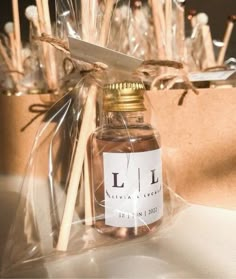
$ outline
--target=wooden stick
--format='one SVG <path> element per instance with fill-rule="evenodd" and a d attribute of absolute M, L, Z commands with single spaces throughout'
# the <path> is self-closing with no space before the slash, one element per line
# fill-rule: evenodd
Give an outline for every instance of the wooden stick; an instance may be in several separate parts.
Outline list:
<path fill-rule="evenodd" d="M 190 21 L 192 29 L 196 26 L 197 22 L 196 18 L 197 12 L 196 10 L 192 9 L 191 11 L 190 9 L 188 16 L 188 20 Z"/>
<path fill-rule="evenodd" d="M 216 66 L 215 56 L 213 46 L 211 33 L 209 25 L 202 25 L 200 30 L 201 30 L 202 41 L 205 57 L 203 62 L 202 60 L 202 66 L 204 69 L 207 68 Z"/>
<path fill-rule="evenodd" d="M 97 22 L 98 5 L 97 1 L 91 0 L 81 0 L 82 10 L 82 36 L 83 40 L 93 43 L 96 43 L 97 35 L 96 20 Z M 89 21 L 88 19 L 89 17 Z"/>
<path fill-rule="evenodd" d="M 11 55 L 12 64 L 15 69 L 17 69 L 17 65 L 16 50 L 16 45 L 14 35 L 14 24 L 11 22 L 7 22 L 9 23 L 6 23 L 4 27 L 5 31 L 7 34 L 9 38 L 10 45 Z"/>
<path fill-rule="evenodd" d="M 17 68 L 17 59 L 16 57 L 17 53 L 16 42 L 15 44 L 14 34 L 12 33 L 7 34 L 9 35 L 10 44 L 11 54 L 12 61 L 14 68 Z"/>
<path fill-rule="evenodd" d="M 92 159 L 88 157 L 88 151 L 85 156 L 84 163 L 84 188 L 85 208 L 85 224 L 89 226 L 91 226 L 93 224 L 94 210 L 94 206 L 92 192 L 92 187 L 90 178 L 89 173 L 89 160 Z M 91 113 L 91 117 L 92 121 L 90 123 L 90 128 L 89 135 L 90 135 L 95 131 L 96 127 L 96 99 L 94 107 L 91 107 L 92 112 Z M 91 154 L 90 151 L 89 149 L 89 154 Z"/>
<path fill-rule="evenodd" d="M 165 17 L 166 35 L 166 58 L 170 60 L 172 60 L 173 55 L 172 52 L 172 0 L 166 0 L 165 3 Z"/>
<path fill-rule="evenodd" d="M 101 30 L 99 42 L 101 46 L 105 46 L 106 45 L 109 32 L 110 24 L 113 11 L 114 0 L 106 0 L 105 11 L 103 17 L 102 25 Z"/>
<path fill-rule="evenodd" d="M 92 198 L 92 188 L 90 184 L 88 158 L 86 153 L 84 161 L 84 182 L 85 204 L 85 224 L 88 225 L 92 225 L 93 219 L 94 208 Z M 112 14 L 113 4 L 113 0 L 107 0 L 106 5 L 105 11 L 106 17 L 104 14 L 102 25 L 100 37 L 100 43 L 103 47 L 107 40 L 107 39 L 109 31 L 110 22 Z M 90 108 L 92 113 L 91 117 L 92 121 L 86 123 L 89 123 L 90 129 L 89 134 L 93 133 L 96 127 L 96 102 L 94 106 Z M 88 33 L 89 31 L 88 37 L 90 41 L 91 39 L 91 34 L 94 35 L 94 31 L 96 27 L 96 24 L 95 19 L 91 18 L 92 22 L 89 23 L 87 27 Z M 94 3 L 91 3 L 95 1 L 94 0 L 90 0 L 89 3 L 89 9 L 92 15 L 92 17 L 95 16 L 95 11 L 96 7 Z M 81 130 L 80 133 L 84 133 L 81 126 Z"/>
<path fill-rule="evenodd" d="M 217 63 L 218 65 L 222 65 L 224 61 L 226 52 L 228 47 L 231 36 L 233 29 L 236 18 L 236 16 L 235 15 L 228 17 L 228 21 L 226 29 L 224 36 L 223 42 L 224 44 L 222 48 L 221 48 L 217 59 Z"/>
<path fill-rule="evenodd" d="M 166 31 L 165 21 L 165 17 L 163 7 L 163 5 L 161 1 L 156 1 L 157 9 L 157 14 L 158 12 L 161 28 L 162 33 L 163 33 L 162 35 L 163 37 Z M 163 38 L 163 46 L 164 44 L 165 38 Z"/>
<path fill-rule="evenodd" d="M 25 11 L 25 15 L 27 18 L 33 25 L 36 30 L 37 36 L 40 36 L 41 35 L 41 31 L 40 27 L 39 20 L 38 8 L 36 6 L 32 5 L 30 6 L 28 6 Z"/>
<path fill-rule="evenodd" d="M 41 0 L 43 10 L 44 22 L 44 32 L 50 35 L 52 34 L 51 20 L 50 18 L 49 5 L 48 0 Z"/>
<path fill-rule="evenodd" d="M 44 43 L 42 43 L 43 54 L 45 70 L 46 80 L 47 78 L 47 83 L 50 84 L 50 67 L 48 59 L 49 53 L 48 49 L 48 45 Z M 37 10 L 38 8 L 39 28 L 40 34 L 45 33 L 45 24 L 43 8 L 42 4 L 42 0 L 36 0 Z"/>
<path fill-rule="evenodd" d="M 10 72 L 14 71 L 14 69 L 11 59 L 9 58 L 5 48 L 4 47 L 1 41 L 0 42 L 0 53 L 4 60 L 8 69 Z M 14 73 L 10 73 L 10 75 L 12 79 L 16 86 L 17 89 L 18 87 L 18 80 L 15 74 Z"/>
<path fill-rule="evenodd" d="M 200 35 L 201 38 L 201 26 L 209 24 L 208 23 L 208 15 L 204 13 L 199 13 L 195 16 L 196 18 L 196 24 L 192 31 L 191 38 L 193 40 L 197 40 Z"/>
<path fill-rule="evenodd" d="M 86 152 L 86 148 L 89 137 L 91 133 L 92 126 L 95 122 L 94 116 L 96 111 L 96 101 L 97 89 L 96 85 L 91 85 L 89 89 L 88 95 L 83 116 L 79 137 L 78 143 L 76 147 L 74 160 L 72 165 L 71 176 L 70 176 L 68 189 L 66 202 L 62 219 L 57 247 L 57 250 L 66 251 L 68 246 L 71 227 L 78 189 L 81 177 L 83 164 Z M 100 43 L 104 45 L 107 39 L 108 33 L 109 28 L 106 27 L 110 25 L 110 23 L 107 16 L 103 18 L 102 30 L 101 32 Z M 88 197 L 91 197 L 91 193 L 87 192 L 86 197 L 89 200 L 85 200 L 85 205 L 87 202 L 86 215 L 91 215 L 92 209 L 91 199 Z M 86 191 L 90 191 L 91 187 L 86 186 Z M 110 6 L 111 1 L 109 0 L 105 3 Z M 84 32 L 85 37 L 88 35 Z M 86 3 L 83 1 L 82 5 Z M 85 167 L 88 169 L 88 166 Z M 105 9 L 108 10 L 108 8 Z M 91 218 L 92 221 L 92 215 Z"/>
<path fill-rule="evenodd" d="M 176 47 L 177 57 L 176 57 L 179 61 L 184 62 L 185 60 L 185 6 L 184 8 L 185 2 L 180 3 L 182 4 L 177 4 L 176 11 Z"/>
<path fill-rule="evenodd" d="M 166 55 L 164 47 L 165 41 L 164 35 L 165 33 L 165 25 L 163 9 L 162 4 L 159 2 L 161 1 L 152 0 L 152 12 L 154 24 L 155 35 L 158 53 L 158 59 L 165 59 Z"/>
<path fill-rule="evenodd" d="M 82 21 L 82 37 L 84 41 L 89 41 L 91 35 L 89 33 L 89 25 L 90 11 L 89 7 L 90 8 L 88 4 L 88 0 L 81 0 L 81 4 L 82 16 L 81 15 Z"/>
<path fill-rule="evenodd" d="M 98 2 L 93 0 L 89 0 L 90 10 L 90 22 L 91 20 L 89 31 L 90 36 L 89 39 L 90 42 L 93 43 L 97 42 L 98 35 L 97 32 L 97 22 L 98 6 Z"/>
<path fill-rule="evenodd" d="M 92 43 L 96 43 L 96 31 L 97 33 L 96 25 L 97 5 L 97 1 L 91 0 L 81 0 L 82 10 L 82 32 L 83 40 L 88 41 Z M 85 210 L 85 225 L 92 225 L 93 221 L 93 207 L 94 209 L 92 198 L 92 188 L 90 183 L 89 174 L 89 168 L 87 155 L 86 153 L 84 160 L 84 181 L 83 188 L 84 186 Z M 95 126 L 96 104 L 94 107 L 90 107 L 92 114 L 92 121 L 88 122 L 90 127 L 89 134 L 91 134 L 95 130 L 96 124 Z M 81 132 L 79 133 L 83 134 L 84 132 L 81 126 Z M 73 164 L 77 164 L 76 160 L 74 160 Z M 80 153 L 80 150 L 77 151 Z"/>
<path fill-rule="evenodd" d="M 50 70 L 49 88 L 53 90 L 57 90 L 58 86 L 57 72 L 57 68 L 55 54 L 55 48 L 50 45 L 48 45 L 48 51 L 49 55 L 47 58 L 49 62 Z M 48 0 L 42 0 L 42 4 L 44 16 L 45 31 L 48 35 L 52 35 L 51 19 L 50 18 L 49 5 Z"/>
<path fill-rule="evenodd" d="M 39 28 L 40 34 L 45 33 L 46 33 L 45 23 L 44 12 L 42 2 L 42 0 L 36 0 L 36 3 L 38 11 L 38 16 Z M 43 43 L 42 45 L 43 51 L 44 62 L 45 68 L 46 78 L 49 85 L 50 83 L 50 67 L 48 59 L 49 54 L 49 50 L 48 45 Z"/>
<path fill-rule="evenodd" d="M 89 167 L 89 161 L 88 154 L 85 155 L 84 164 L 84 190 L 85 208 L 85 223 L 87 226 L 91 226 L 93 223 L 94 210 L 92 192 L 92 186 L 90 182 Z M 95 126 L 93 130 L 92 128 L 89 134 L 90 134 L 95 130 Z M 93 122 L 95 122 L 94 119 Z"/>
<path fill-rule="evenodd" d="M 13 15 L 14 27 L 14 33 L 16 48 L 17 66 L 18 70 L 21 72 L 23 72 L 22 58 L 21 55 L 22 51 L 21 53 L 22 48 L 21 39 L 20 26 L 19 13 L 18 0 L 12 0 Z"/>
<path fill-rule="evenodd" d="M 42 45 L 45 69 L 46 77 L 49 89 L 54 90 L 56 90 L 58 86 L 57 71 L 55 55 L 54 49 L 51 45 L 43 43 Z M 38 10 L 39 22 L 40 32 L 42 33 L 46 33 L 49 35 L 53 34 L 52 33 L 49 9 L 48 0 L 36 0 L 36 2 Z"/>
<path fill-rule="evenodd" d="M 92 220 L 93 222 L 93 218 L 94 208 L 92 198 L 92 189 L 88 175 L 89 173 L 89 167 L 86 161 L 87 161 L 87 156 L 85 159 L 85 167 L 84 165 L 85 173 L 85 214 L 86 218 L 85 222 L 87 225 L 91 225 Z M 114 0 L 107 0 L 106 3 L 101 30 L 99 41 L 101 46 L 105 46 L 106 45 L 109 33 L 109 29 L 112 15 L 113 9 Z M 95 131 L 96 125 L 96 101 L 95 99 L 95 104 L 93 108 L 91 106 L 92 116 L 92 121 L 87 123 L 90 123 L 90 134 Z M 89 30 L 90 34 L 94 34 L 94 31 L 96 27 L 96 22 L 95 18 L 93 18 L 92 24 L 90 24 L 90 26 Z M 97 9 L 97 6 L 93 3 L 91 2 L 95 2 L 94 0 L 90 0 L 90 9 L 92 12 L 93 17 L 96 17 L 95 16 L 95 9 Z M 83 130 L 80 131 L 83 132 Z"/>
<path fill-rule="evenodd" d="M 44 21 L 43 8 L 41 0 L 36 0 L 36 4 L 38 11 L 38 17 L 39 21 L 40 33 L 44 33 L 45 32 Z"/>
<path fill-rule="evenodd" d="M 133 20 L 132 24 L 132 28 L 129 28 L 128 36 L 129 38 L 129 51 L 130 55 L 135 55 L 135 52 L 140 49 L 140 48 L 144 50 L 144 53 L 141 55 L 145 55 L 145 59 L 150 59 L 150 53 L 149 55 L 151 41 L 150 43 L 145 37 L 144 35 L 143 37 L 143 31 L 141 27 L 142 27 L 142 25 L 146 26 L 147 23 L 148 25 L 147 19 L 144 15 L 143 11 L 141 8 L 142 4 L 139 3 L 142 3 L 138 1 L 137 4 L 134 1 L 132 8 Z M 136 40 L 133 41 L 131 37 L 135 36 Z M 139 42 L 138 47 L 137 46 L 137 42 Z"/>
<path fill-rule="evenodd" d="M 82 171 L 83 164 L 86 152 L 86 148 L 87 144 L 91 131 L 91 124 L 94 121 L 93 116 L 93 111 L 96 106 L 96 97 L 97 89 L 95 85 L 92 85 L 89 89 L 88 95 L 83 116 L 79 138 L 75 153 L 74 162 L 72 165 L 71 175 L 70 177 L 65 207 L 61 224 L 58 243 L 57 246 L 57 250 L 66 251 L 68 245 L 71 227 L 76 201 L 78 190 L 78 186 L 80 182 Z"/>
<path fill-rule="evenodd" d="M 1 41 L 0 42 L 0 52 L 2 56 L 2 57 L 4 60 L 9 71 L 13 71 L 14 69 L 14 67 L 13 67 L 11 59 L 9 58 L 5 48 L 4 47 Z"/>

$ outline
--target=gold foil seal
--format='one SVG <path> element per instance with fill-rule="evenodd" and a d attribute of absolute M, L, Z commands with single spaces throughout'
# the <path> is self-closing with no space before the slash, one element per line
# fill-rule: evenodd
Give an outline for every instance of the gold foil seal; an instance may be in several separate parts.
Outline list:
<path fill-rule="evenodd" d="M 103 106 L 105 111 L 116 112 L 114 111 L 121 112 L 133 112 L 142 111 L 146 110 L 144 104 L 144 99 L 143 94 L 145 90 L 145 89 L 144 85 L 140 82 L 134 82 L 124 81 L 126 82 L 115 83 L 109 84 L 105 86 L 103 102 L 105 102 Z"/>

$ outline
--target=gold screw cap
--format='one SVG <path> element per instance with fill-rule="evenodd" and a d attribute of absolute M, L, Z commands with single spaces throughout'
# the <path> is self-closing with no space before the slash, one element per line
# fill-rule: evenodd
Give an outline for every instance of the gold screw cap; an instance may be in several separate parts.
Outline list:
<path fill-rule="evenodd" d="M 146 110 L 144 104 L 144 98 L 143 96 L 145 89 L 144 85 L 140 82 L 134 82 L 124 81 L 126 82 L 115 83 L 109 84 L 105 86 L 103 103 L 104 101 L 104 110 L 108 112 L 108 111 L 113 112 L 117 111 L 118 112 L 133 112 L 142 111 Z"/>

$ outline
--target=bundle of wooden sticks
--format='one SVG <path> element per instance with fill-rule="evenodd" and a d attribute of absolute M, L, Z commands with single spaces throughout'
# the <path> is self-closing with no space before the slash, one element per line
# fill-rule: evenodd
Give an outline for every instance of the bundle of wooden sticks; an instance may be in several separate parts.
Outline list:
<path fill-rule="evenodd" d="M 184 0 L 168 0 L 162 1 L 148 0 L 136 0 L 128 1 L 122 0 L 92 1 L 59 0 L 55 2 L 57 16 L 54 29 L 51 23 L 48 0 L 36 0 L 36 6 L 26 7 L 25 14 L 30 23 L 31 37 L 39 36 L 44 33 L 51 36 L 56 36 L 66 41 L 68 36 L 79 38 L 93 43 L 102 44 L 111 48 L 142 59 L 172 59 L 180 61 L 187 65 L 189 71 L 200 71 L 209 68 L 222 65 L 224 63 L 226 51 L 229 43 L 236 16 L 229 16 L 225 35 L 217 58 L 214 50 L 210 28 L 208 24 L 208 16 L 202 12 L 198 14 L 193 10 L 186 16 Z M 38 42 L 35 49 L 35 42 L 32 38 L 27 47 L 22 47 L 19 11 L 19 0 L 12 0 L 13 22 L 5 23 L 5 40 L 0 40 L 0 53 L 4 64 L 3 71 L 7 77 L 1 87 L 9 88 L 14 92 L 28 92 L 39 91 L 56 92 L 60 88 L 58 79 L 62 74 L 55 55 L 55 50 L 50 44 Z M 185 31 L 185 21 L 187 17 L 191 21 L 192 33 L 191 38 L 186 38 Z M 104 32 L 102 22 L 103 15 L 108 19 L 107 5 L 110 5 L 110 23 Z M 105 38 L 105 31 L 109 35 Z M 89 20 L 89 24 L 84 23 Z"/>
<path fill-rule="evenodd" d="M 19 0 L 12 0 L 13 18 L 13 22 L 7 22 L 5 25 L 6 40 L 0 42 L 0 53 L 3 59 L 4 64 L 3 71 L 6 75 L 7 78 L 4 84 L 2 84 L 3 89 L 10 89 L 13 94 L 18 93 L 26 93 L 35 92 L 40 93 L 41 91 L 45 93 L 50 92 L 56 92 L 58 89 L 58 70 L 55 55 L 55 51 L 53 47 L 47 44 L 39 44 L 35 48 L 35 42 L 31 39 L 27 47 L 23 47 L 23 43 L 21 39 L 21 31 L 19 9 Z M 45 33 L 52 35 L 52 29 L 48 3 L 48 0 L 37 0 L 36 2 L 37 6 L 30 6 L 26 8 L 25 15 L 29 21 L 30 25 L 31 37 Z"/>

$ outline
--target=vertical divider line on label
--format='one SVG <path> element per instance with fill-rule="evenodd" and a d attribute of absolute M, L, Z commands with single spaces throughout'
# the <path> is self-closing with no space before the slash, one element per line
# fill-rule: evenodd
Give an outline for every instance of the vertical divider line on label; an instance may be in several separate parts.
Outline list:
<path fill-rule="evenodd" d="M 139 192 L 141 192 L 141 188 L 140 179 L 140 168 L 138 168 L 138 180 L 139 188 Z"/>

